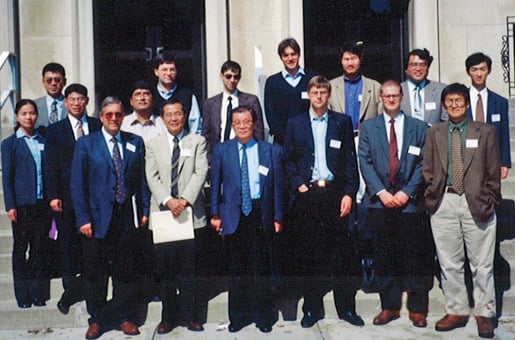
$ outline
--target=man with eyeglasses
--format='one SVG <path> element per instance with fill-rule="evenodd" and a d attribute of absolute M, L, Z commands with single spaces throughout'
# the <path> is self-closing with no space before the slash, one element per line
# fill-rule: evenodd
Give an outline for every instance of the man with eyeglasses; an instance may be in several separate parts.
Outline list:
<path fill-rule="evenodd" d="M 71 163 L 76 142 L 79 138 L 101 129 L 101 124 L 98 119 L 86 116 L 86 107 L 89 101 L 87 88 L 81 84 L 75 83 L 67 87 L 64 94 L 64 103 L 68 113 L 66 118 L 48 126 L 46 133 L 46 141 L 43 163 L 43 173 L 45 198 L 49 202 L 58 232 L 57 237 L 59 245 L 59 257 L 64 291 L 56 306 L 62 314 L 68 314 L 71 305 L 84 299 L 82 275 L 82 255 L 79 236 L 76 230 L 76 220 L 74 210 L 72 206 L 70 181 L 71 173 Z"/>
<path fill-rule="evenodd" d="M 415 49 L 409 52 L 405 62 L 405 73 L 408 79 L 401 84 L 404 95 L 401 104 L 401 109 L 405 114 L 427 122 L 430 125 L 447 120 L 447 115 L 440 101 L 440 96 L 445 84 L 434 81 L 427 78 L 433 58 L 428 50 L 424 49 Z"/>
<path fill-rule="evenodd" d="M 257 117 L 256 125 L 254 131 L 254 137 L 258 140 L 264 140 L 263 116 L 259 100 L 257 96 L 240 91 L 237 87 L 241 78 L 241 66 L 235 61 L 228 60 L 221 65 L 220 78 L 223 84 L 223 89 L 222 93 L 209 98 L 204 102 L 203 109 L 202 135 L 206 138 L 208 145 L 208 159 L 211 159 L 212 152 L 216 143 L 231 139 L 235 137 L 235 132 L 231 125 L 232 117 L 232 109 L 242 105 L 251 106 L 256 113 Z"/>
<path fill-rule="evenodd" d="M 396 80 L 387 80 L 381 86 L 380 97 L 385 111 L 379 116 L 362 122 L 358 149 L 360 169 L 366 184 L 366 192 L 362 203 L 368 208 L 365 228 L 371 232 L 371 247 L 374 251 L 376 281 L 375 285 L 380 295 L 382 311 L 373 320 L 373 325 L 384 325 L 400 317 L 403 291 L 407 291 L 407 307 L 412 324 L 416 327 L 427 327 L 428 293 L 433 283 L 433 272 L 430 267 L 433 262 L 432 242 L 428 217 L 425 211 L 423 203 L 424 183 L 421 172 L 427 123 L 409 116 L 400 110 L 400 105 L 403 95 L 401 85 Z"/>
<path fill-rule="evenodd" d="M 467 110 L 470 106 L 469 89 L 463 84 L 454 83 L 446 87 L 442 92 L 441 101 L 449 116 L 449 121 L 436 124 L 428 130 L 425 145 L 423 165 L 423 174 L 427 187 L 424 194 L 426 207 L 430 214 L 432 231 L 441 270 L 441 282 L 446 302 L 445 307 L 446 316 L 436 323 L 435 330 L 440 331 L 449 331 L 466 325 L 471 311 L 465 283 L 465 258 L 469 261 L 472 275 L 474 302 L 474 312 L 480 337 L 487 338 L 494 337 L 493 319 L 496 315 L 496 304 L 493 269 L 497 222 L 495 207 L 501 202 L 500 179 L 500 150 L 494 126 L 474 121 L 467 116 Z"/>
<path fill-rule="evenodd" d="M 64 103 L 64 99 L 63 90 L 66 84 L 65 68 L 59 63 L 52 62 L 45 65 L 42 70 L 42 83 L 46 92 L 45 96 L 35 99 L 38 111 L 38 118 L 36 122 L 36 127 L 43 126 L 47 126 L 60 120 L 67 116 L 67 109 Z"/>

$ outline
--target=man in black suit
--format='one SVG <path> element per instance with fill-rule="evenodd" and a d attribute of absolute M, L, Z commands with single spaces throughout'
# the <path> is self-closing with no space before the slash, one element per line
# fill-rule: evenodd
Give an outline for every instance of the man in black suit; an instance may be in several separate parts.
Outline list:
<path fill-rule="evenodd" d="M 328 110 L 328 102 L 331 92 L 331 85 L 325 77 L 315 76 L 309 82 L 307 87 L 310 104 L 309 111 L 290 119 L 287 126 L 284 145 L 286 174 L 288 179 L 291 196 L 290 205 L 294 219 L 295 250 L 297 251 L 297 274 L 302 277 L 301 290 L 304 296 L 302 327 L 307 328 L 311 327 L 319 320 L 323 318 L 323 296 L 328 290 L 333 289 L 336 308 L 340 318 L 358 326 L 365 324 L 355 310 L 355 294 L 358 287 L 357 277 L 358 261 L 348 236 L 348 217 L 359 183 L 352 124 L 350 117 Z"/>
<path fill-rule="evenodd" d="M 88 92 L 86 87 L 80 84 L 71 84 L 66 88 L 64 102 L 68 112 L 67 118 L 48 126 L 46 133 L 47 142 L 45 148 L 43 167 L 45 197 L 50 204 L 58 230 L 59 253 L 64 291 L 57 305 L 58 309 L 64 314 L 68 314 L 71 305 L 83 299 L 81 272 L 81 257 L 79 237 L 75 228 L 75 215 L 71 204 L 70 189 L 71 163 L 76 142 L 78 138 L 100 129 L 101 125 L 100 121 L 85 114 L 88 101 Z"/>

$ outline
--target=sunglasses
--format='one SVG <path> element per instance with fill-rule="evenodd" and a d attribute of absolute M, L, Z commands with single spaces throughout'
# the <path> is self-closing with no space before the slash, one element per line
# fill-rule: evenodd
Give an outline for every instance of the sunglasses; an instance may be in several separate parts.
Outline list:
<path fill-rule="evenodd" d="M 239 80 L 241 79 L 241 75 L 239 74 L 226 74 L 224 75 L 225 79 L 230 80 L 232 78 L 236 79 L 234 80 Z"/>

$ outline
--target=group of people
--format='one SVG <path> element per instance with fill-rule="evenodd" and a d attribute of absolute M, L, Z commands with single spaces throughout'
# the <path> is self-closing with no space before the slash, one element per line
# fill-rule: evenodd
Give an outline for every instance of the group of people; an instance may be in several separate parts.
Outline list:
<path fill-rule="evenodd" d="M 162 301 L 161 319 L 156 332 L 164 335 L 179 326 L 202 332 L 210 297 L 220 278 L 227 278 L 229 331 L 236 332 L 253 322 L 263 333 L 270 333 L 281 309 L 284 319 L 296 320 L 288 311 L 303 297 L 301 327 L 308 328 L 324 317 L 323 295 L 332 290 L 338 317 L 358 327 L 366 324 L 356 312 L 355 294 L 359 289 L 380 294 L 381 311 L 373 320 L 373 325 L 384 325 L 400 317 L 403 292 L 407 292 L 409 318 L 415 327 L 427 327 L 428 293 L 433 285 L 436 252 L 446 302 L 445 317 L 436 323 L 436 331 L 448 331 L 466 325 L 471 311 L 465 283 L 465 266 L 471 266 L 474 309 L 480 337 L 494 337 L 495 302 L 493 268 L 496 228 L 495 207 L 501 202 L 500 179 L 506 178 L 511 167 L 507 100 L 486 88 L 486 79 L 491 70 L 491 58 L 479 52 L 466 59 L 466 70 L 472 81 L 471 87 L 456 83 L 447 86 L 426 78 L 433 58 L 426 49 L 411 50 L 405 64 L 406 81 L 386 80 L 382 84 L 361 74 L 364 46 L 352 43 L 343 47 L 340 60 L 344 74 L 330 81 L 317 72 L 299 67 L 300 45 L 290 37 L 280 42 L 277 51 L 285 68 L 265 81 L 264 115 L 258 97 L 238 90 L 242 72 L 240 64 L 227 60 L 220 69 L 223 92 L 206 100 L 201 108 L 195 94 L 176 83 L 177 65 L 174 55 L 164 52 L 154 60 L 155 86 L 144 80 L 133 83 L 129 99 L 134 112 L 126 114 L 120 98 L 104 98 L 97 119 L 87 115 L 88 91 L 82 84 L 66 84 L 65 70 L 59 63 L 46 64 L 41 76 L 47 95 L 34 101 L 25 98 L 16 103 L 16 132 L 1 143 L 4 196 L 14 238 L 13 265 L 15 296 L 20 308 L 45 305 L 46 247 L 48 237 L 59 240 L 60 273 L 64 291 L 56 307 L 65 315 L 73 304 L 84 299 L 90 316 L 86 339 L 94 339 L 113 328 L 130 335 L 137 335 L 142 320 L 137 312 L 150 301 Z M 164 211 L 173 219 L 189 216 L 193 235 L 173 242 L 153 242 L 153 215 Z M 112 298 L 107 300 L 108 277 L 113 278 Z M 272 143 L 265 141 L 265 118 L 269 126 Z"/>

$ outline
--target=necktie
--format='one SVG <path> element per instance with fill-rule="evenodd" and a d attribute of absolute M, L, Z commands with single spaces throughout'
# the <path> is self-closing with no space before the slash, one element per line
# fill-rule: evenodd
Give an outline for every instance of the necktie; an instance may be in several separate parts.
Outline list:
<path fill-rule="evenodd" d="M 485 122 L 484 112 L 481 94 L 479 93 L 477 98 L 476 109 L 476 121 L 481 122 Z"/>
<path fill-rule="evenodd" d="M 242 147 L 241 177 L 242 183 L 242 209 L 241 207 L 242 212 L 245 216 L 249 215 L 252 209 L 252 203 L 251 198 L 249 178 L 248 165 L 246 150 L 246 146 L 244 144 Z"/>
<path fill-rule="evenodd" d="M 83 124 L 83 122 L 79 120 L 77 123 L 76 132 L 77 139 L 78 139 L 83 136 L 84 136 L 84 131 L 82 126 Z"/>
<path fill-rule="evenodd" d="M 179 141 L 177 137 L 174 137 L 173 142 L 174 143 L 173 147 L 172 158 L 171 179 L 171 194 L 173 197 L 178 198 L 178 172 L 180 153 L 180 148 L 178 143 Z"/>
<path fill-rule="evenodd" d="M 414 96 L 414 105 L 415 117 L 416 117 L 423 120 L 424 116 L 423 103 L 421 93 L 422 87 L 420 84 L 415 87 Z"/>
<path fill-rule="evenodd" d="M 464 174 L 463 164 L 462 149 L 462 142 L 461 135 L 459 129 L 455 127 L 452 133 L 452 159 L 453 163 L 452 172 L 452 186 L 455 191 L 460 195 L 464 192 L 463 178 Z"/>
<path fill-rule="evenodd" d="M 389 165 L 390 183 L 393 187 L 395 185 L 395 181 L 397 169 L 399 163 L 398 154 L 398 148 L 396 135 L 394 127 L 395 120 L 393 118 L 389 120 L 390 126 L 390 131 L 389 154 Z"/>
<path fill-rule="evenodd" d="M 115 198 L 116 202 L 121 204 L 125 202 L 126 198 L 126 190 L 124 182 L 123 166 L 123 162 L 118 146 L 117 140 L 113 137 L 110 141 L 113 143 L 112 156 L 115 167 L 116 179 L 116 185 Z"/>
<path fill-rule="evenodd" d="M 228 140 L 230 138 L 230 134 L 232 126 L 232 98 L 230 95 L 228 98 L 227 112 L 226 117 L 226 123 L 224 133 L 224 141 Z"/>
<path fill-rule="evenodd" d="M 54 123 L 58 121 L 57 101 L 58 100 L 54 100 L 51 105 L 51 111 L 49 117 L 49 124 Z"/>

